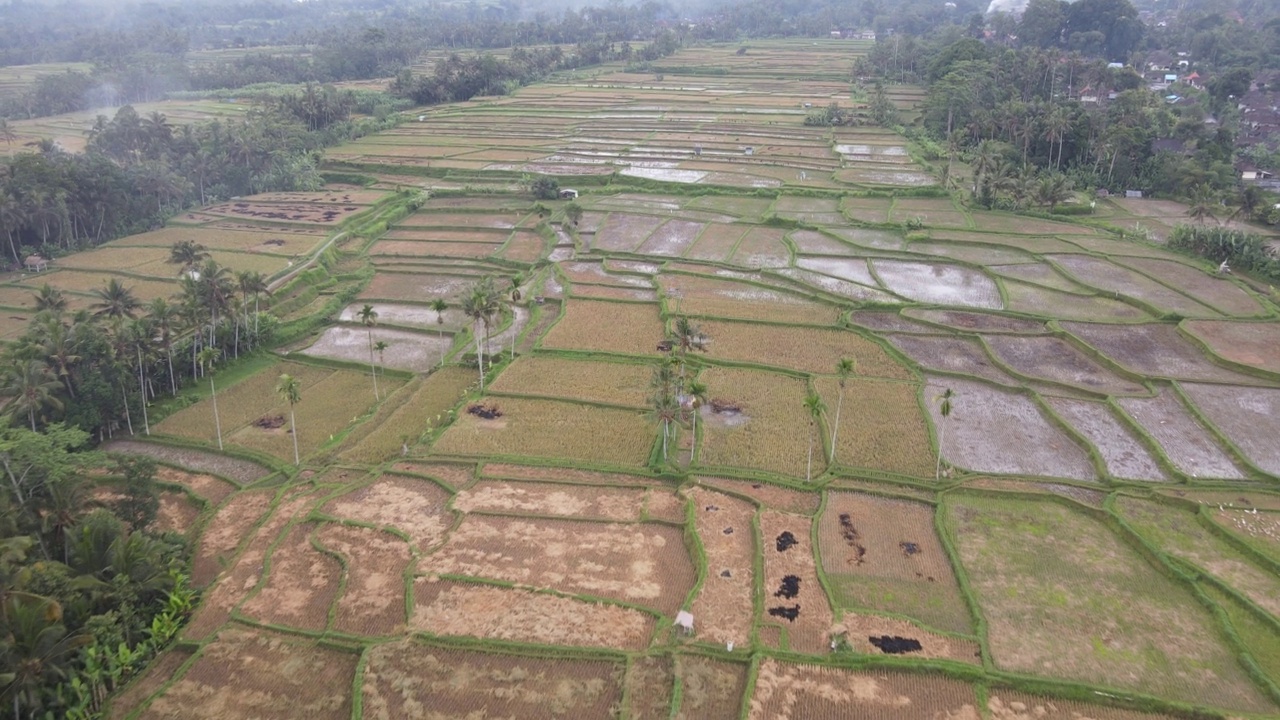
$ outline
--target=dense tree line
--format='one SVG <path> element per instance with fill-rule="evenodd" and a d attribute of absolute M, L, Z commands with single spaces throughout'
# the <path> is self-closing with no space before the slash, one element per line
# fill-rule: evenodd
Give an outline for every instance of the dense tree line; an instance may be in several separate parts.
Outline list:
<path fill-rule="evenodd" d="M 51 425 L 36 433 L 20 426 L 0 426 L 0 463 L 4 477 L 0 492 L 0 718 L 90 718 L 110 691 L 128 681 L 152 655 L 169 642 L 191 608 L 192 597 L 181 571 L 188 551 L 181 536 L 157 532 L 153 527 L 159 505 L 154 462 L 146 458 L 109 459 L 86 449 L 88 434 L 71 426 Z M 92 491 L 101 484 L 111 491 L 106 497 Z"/>

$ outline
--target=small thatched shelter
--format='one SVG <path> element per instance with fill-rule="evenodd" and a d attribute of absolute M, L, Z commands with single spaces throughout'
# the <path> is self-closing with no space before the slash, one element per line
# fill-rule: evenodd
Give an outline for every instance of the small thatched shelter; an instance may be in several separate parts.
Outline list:
<path fill-rule="evenodd" d="M 47 270 L 49 266 L 49 261 L 38 254 L 34 254 L 27 257 L 24 262 L 25 269 L 32 272 L 41 272 Z"/>

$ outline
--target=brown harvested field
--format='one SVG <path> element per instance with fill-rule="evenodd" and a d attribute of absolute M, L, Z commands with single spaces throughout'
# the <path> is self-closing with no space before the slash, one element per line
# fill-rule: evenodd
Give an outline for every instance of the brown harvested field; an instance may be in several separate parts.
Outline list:
<path fill-rule="evenodd" d="M 633 657 L 628 664 L 626 675 L 627 694 L 630 702 L 629 717 L 635 720 L 668 720 L 671 715 L 671 708 L 675 671 L 673 658 L 667 655 Z"/>
<path fill-rule="evenodd" d="M 204 529 L 193 559 L 192 582 L 196 587 L 202 587 L 212 582 L 231 559 L 237 549 L 249 535 L 252 528 L 269 512 L 274 495 L 270 490 L 245 491 L 231 498 L 217 510 Z"/>
<path fill-rule="evenodd" d="M 931 627 L 950 632 L 973 633 L 972 620 L 947 554 L 937 534 L 934 523 L 934 508 L 927 504 L 848 492 L 830 492 L 819 525 L 818 539 L 821 561 L 837 605 L 905 615 Z"/>
<path fill-rule="evenodd" d="M 435 257 L 456 258 L 482 258 L 496 253 L 501 246 L 497 243 L 463 242 L 444 242 L 405 240 L 378 240 L 369 251 L 371 256 L 425 258 Z"/>
<path fill-rule="evenodd" d="M 202 601 L 182 633 L 184 639 L 198 641 L 207 638 L 229 619 L 231 611 L 258 585 L 269 548 L 279 537 L 287 524 L 306 513 L 315 501 L 314 490 L 303 486 L 287 493 L 267 519 L 252 536 L 244 550 L 229 569 L 220 575 L 217 584 L 203 594 Z"/>
<path fill-rule="evenodd" d="M 317 526 L 309 522 L 294 525 L 270 554 L 266 581 L 258 592 L 241 606 L 240 611 L 247 616 L 265 623 L 321 632 L 327 628 L 329 611 L 340 590 L 342 567 L 336 559 L 313 547 L 310 536 Z"/>
<path fill-rule="evenodd" d="M 604 285 L 594 285 L 578 283 L 571 286 L 571 294 L 573 298 L 643 302 L 653 303 L 659 299 L 655 290 L 636 288 L 628 288 Z"/>
<path fill-rule="evenodd" d="M 1172 716 L 1151 714 L 1072 701 L 1033 696 L 1010 690 L 990 688 L 987 705 L 991 720 L 1172 720 Z"/>
<path fill-rule="evenodd" d="M 753 523 L 756 508 L 746 501 L 721 493 L 699 488 L 692 488 L 686 493 L 695 505 L 694 526 L 706 555 L 707 577 L 691 607 L 697 637 L 721 644 L 731 642 L 744 647 L 750 638 L 755 613 L 754 602 L 756 542 Z"/>
<path fill-rule="evenodd" d="M 530 232 L 517 232 L 510 239 L 502 250 L 501 256 L 507 260 L 528 264 L 533 264 L 543 257 L 547 243 L 540 235 Z"/>
<path fill-rule="evenodd" d="M 351 717 L 352 697 L 350 692 L 359 655 L 320 646 L 315 640 L 232 626 L 223 630 L 213 642 L 203 647 L 198 657 L 181 679 L 165 690 L 139 717 L 151 719 L 210 719 L 270 717 L 346 720 Z"/>
<path fill-rule="evenodd" d="M 893 345 L 924 369 L 975 376 L 1004 386 L 1015 387 L 1021 384 L 1014 377 L 997 365 L 977 338 L 947 335 L 932 335 L 924 336 L 896 334 L 885 336 Z"/>
<path fill-rule="evenodd" d="M 762 579 L 765 600 L 760 622 L 786 627 L 790 651 L 812 654 L 828 652 L 833 621 L 833 614 L 826 594 L 819 582 L 816 570 L 815 551 L 811 542 L 812 519 L 763 509 L 759 515 L 764 574 Z"/>
<path fill-rule="evenodd" d="M 161 465 L 156 468 L 155 479 L 159 482 L 183 486 L 212 505 L 217 506 L 229 495 L 236 490 L 235 486 L 228 482 L 212 475 L 193 473 L 166 466 Z"/>
<path fill-rule="evenodd" d="M 208 473 L 245 485 L 253 482 L 269 474 L 269 470 L 253 462 L 205 451 L 170 446 L 154 443 L 131 440 L 122 440 L 109 443 L 102 448 L 106 451 L 115 453 L 145 455 L 162 462 L 180 466 L 197 472 Z"/>
<path fill-rule="evenodd" d="M 396 227 L 406 229 L 424 227 L 514 229 L 524 217 L 524 212 L 516 211 L 502 216 L 496 213 L 459 213 L 437 212 L 419 212 L 396 223 Z"/>
<path fill-rule="evenodd" d="M 326 225 L 335 225 L 349 216 L 366 208 L 359 205 L 338 203 L 334 204 L 311 202 L 278 203 L 274 202 L 252 202 L 250 197 L 242 200 L 204 208 L 202 212 L 207 214 L 261 221 Z"/>
<path fill-rule="evenodd" d="M 487 406 L 498 405 L 501 417 L 487 419 L 468 412 L 460 412 L 456 419 L 434 443 L 432 452 L 447 455 L 488 457 L 525 456 L 617 466 L 643 466 L 654 444 L 655 429 L 640 410 L 607 408 L 553 400 L 498 397 L 484 400 Z"/>
<path fill-rule="evenodd" d="M 1061 291 L 1030 283 L 1006 280 L 1002 283 L 1007 299 L 1006 309 L 1010 311 L 1060 319 L 1103 322 L 1144 320 L 1151 318 L 1147 312 L 1121 300 L 1103 295 L 1084 295 Z"/>
<path fill-rule="evenodd" d="M 1020 337 L 1005 335 L 988 335 L 984 339 L 995 357 L 1022 375 L 1081 388 L 1109 396 L 1119 395 L 1148 394 L 1148 389 L 1138 382 L 1122 376 L 1095 360 L 1068 341 L 1055 337 Z"/>
<path fill-rule="evenodd" d="M 426 718 L 606 718 L 622 703 L 622 664 L 603 660 L 545 659 L 430 646 L 411 641 L 378 645 L 368 651 L 368 663 L 362 683 L 364 717 L 373 720 L 394 720 L 416 716 Z"/>
<path fill-rule="evenodd" d="M 863 670 L 857 671 L 816 666 L 787 664 L 767 658 L 760 665 L 747 717 L 751 720 L 793 720 L 855 717 L 870 720 L 920 720 L 925 718 L 952 720 L 978 720 L 982 717 L 973 687 L 965 683 L 932 675 Z"/>
<path fill-rule="evenodd" d="M 109 720 L 122 720 L 135 710 L 164 684 L 171 680 L 180 667 L 194 654 L 193 650 L 183 647 L 171 647 L 149 663 L 142 674 L 130 683 L 122 690 L 112 696 L 106 716 Z"/>
<path fill-rule="evenodd" d="M 196 520 L 201 512 L 201 508 L 196 501 L 184 492 L 172 491 L 164 491 L 159 493 L 159 506 L 154 522 L 154 530 L 161 532 L 172 532 L 185 535 L 192 530 Z"/>
<path fill-rule="evenodd" d="M 453 508 L 458 511 L 469 513 L 477 511 L 500 514 L 523 514 L 619 521 L 639 521 L 644 509 L 647 490 L 643 488 L 603 487 L 590 487 L 523 482 L 481 480 L 467 489 L 460 491 L 454 499 Z"/>
<path fill-rule="evenodd" d="M 1205 320 L 1185 320 L 1180 327 L 1193 337 L 1206 345 L 1211 352 L 1228 361 L 1259 368 L 1275 373 L 1280 373 L 1280 356 L 1273 351 L 1280 343 L 1280 326 L 1275 323 L 1258 323 Z"/>
<path fill-rule="evenodd" d="M 419 562 L 417 572 L 491 578 L 540 588 L 605 597 L 653 608 L 671 616 L 682 605 L 695 580 L 695 570 L 680 529 L 660 524 L 627 524 L 541 519 L 523 519 L 475 515 L 465 517 L 443 548 Z"/>
<path fill-rule="evenodd" d="M 928 426 L 919 398 L 920 386 L 916 384 L 854 377 L 846 381 L 842 405 L 838 378 L 824 377 L 814 380 L 815 387 L 827 406 L 827 428 L 833 428 L 837 405 L 840 405 L 840 423 L 835 452 L 836 464 L 852 468 L 864 468 L 918 477 L 931 477 L 936 467 Z"/>
<path fill-rule="evenodd" d="M 634 609 L 520 589 L 459 582 L 426 577 L 415 579 L 413 612 L 409 622 L 409 630 L 439 635 L 485 638 L 552 645 L 597 647 L 636 651 L 648 646 L 656 625 L 656 616 Z"/>
<path fill-rule="evenodd" d="M 655 346 L 665 337 L 665 329 L 659 315 L 659 307 L 653 304 L 625 303 L 583 299 L 569 299 L 564 304 L 564 314 L 543 338 L 542 345 L 547 348 L 654 356 L 658 354 Z"/>
<path fill-rule="evenodd" d="M 376 481 L 329 501 L 321 510 L 324 514 L 343 519 L 353 520 L 384 528 L 393 528 L 407 535 L 420 552 L 427 552 L 443 540 L 453 521 L 453 514 L 447 510 L 449 494 L 433 482 L 400 476 L 384 475 Z"/>
<path fill-rule="evenodd" d="M 854 332 L 832 328 L 767 326 L 754 323 L 709 321 L 701 323 L 702 330 L 711 339 L 707 356 L 712 359 L 782 366 L 801 371 L 826 374 L 834 373 L 841 358 L 853 358 L 857 364 L 857 375 L 906 380 L 913 376 L 880 345 Z"/>
<path fill-rule="evenodd" d="M 1131 371 L 1144 375 L 1196 381 L 1235 383 L 1251 386 L 1268 384 L 1260 380 L 1213 364 L 1195 344 L 1182 336 L 1175 325 L 1161 324 L 1121 325 L 1063 322 L 1062 327 Z"/>
<path fill-rule="evenodd" d="M 1110 295 L 1125 295 L 1155 308 L 1162 313 L 1173 313 L 1189 317 L 1218 317 L 1219 313 L 1185 295 L 1142 274 L 1097 257 L 1081 255 L 1052 255 L 1047 257 L 1066 271 L 1069 276 L 1090 287 Z"/>
<path fill-rule="evenodd" d="M 714 489 L 722 490 L 748 496 L 767 508 L 795 514 L 812 515 L 817 511 L 821 500 L 820 494 L 815 491 L 801 491 L 761 482 L 723 478 L 697 478 L 698 483 Z"/>
<path fill-rule="evenodd" d="M 738 243 L 736 251 L 728 262 L 735 265 L 754 268 L 772 268 L 789 266 L 791 262 L 791 251 L 784 241 L 785 229 L 757 227 L 749 230 Z"/>
<path fill-rule="evenodd" d="M 1182 292 L 1225 314 L 1235 316 L 1256 316 L 1264 313 L 1264 308 L 1255 297 L 1244 289 L 1243 285 L 1227 278 L 1211 274 L 1205 270 L 1170 260 L 1146 258 L 1126 258 L 1116 258 L 1119 263 L 1134 268 L 1168 284 Z"/>
<path fill-rule="evenodd" d="M 593 249 L 615 252 L 633 252 L 664 222 L 664 218 L 646 215 L 637 215 L 614 212 L 609 214 L 599 228 L 592 243 Z"/>
<path fill-rule="evenodd" d="M 723 262 L 732 254 L 738 243 L 748 230 L 748 226 L 741 225 L 713 223 L 706 227 L 693 245 L 686 250 L 684 256 L 691 259 L 704 260 L 716 262 Z"/>
<path fill-rule="evenodd" d="M 470 484 L 474 478 L 474 468 L 471 464 L 459 463 L 435 463 L 414 461 L 396 462 L 392 467 L 393 471 L 417 475 L 421 475 L 436 479 L 455 489 Z"/>
<path fill-rule="evenodd" d="M 366 528 L 329 523 L 322 526 L 316 533 L 316 541 L 327 550 L 344 558 L 344 579 L 343 592 L 336 606 L 333 629 L 345 633 L 366 636 L 386 636 L 398 634 L 404 630 L 406 621 L 405 574 L 411 559 L 408 545 L 401 539 L 389 533 Z"/>
<path fill-rule="evenodd" d="M 708 386 L 711 403 L 701 406 L 699 421 L 701 441 L 696 464 L 709 468 L 736 467 L 782 474 L 795 478 L 805 479 L 808 468 L 808 449 L 810 445 L 810 417 L 802 406 L 808 387 L 805 381 L 788 376 L 756 370 L 710 367 L 698 376 Z M 814 436 L 813 475 L 819 475 L 827 468 L 819 428 Z M 714 412 L 717 400 L 735 406 L 739 411 Z"/>
<path fill-rule="evenodd" d="M 703 720 L 713 718 L 738 718 L 743 705 L 748 673 L 747 665 L 714 660 L 696 655 L 680 655 L 675 659 L 676 673 L 682 684 L 683 692 L 679 709 L 674 720 Z"/>
<path fill-rule="evenodd" d="M 1172 699 L 1240 711 L 1275 712 L 1274 704 L 1255 687 L 1225 639 L 1217 622 L 1181 582 L 1167 577 L 1098 519 L 1055 502 L 953 492 L 944 502 L 948 530 L 988 625 L 989 647 L 998 668 L 1145 692 Z"/>
<path fill-rule="evenodd" d="M 483 477 L 570 483 L 620 485 L 659 486 L 663 485 L 662 481 L 653 477 L 567 468 L 509 464 L 510 463 L 486 463 L 483 468 Z"/>
<path fill-rule="evenodd" d="M 489 392 L 567 399 L 635 407 L 646 407 L 648 403 L 649 385 L 653 369 L 647 364 L 576 360 L 555 357 L 525 356 L 503 369 L 501 373 L 488 387 Z"/>
<path fill-rule="evenodd" d="M 645 519 L 671 522 L 684 525 L 687 519 L 685 499 L 673 491 L 662 488 L 648 488 L 646 492 Z"/>

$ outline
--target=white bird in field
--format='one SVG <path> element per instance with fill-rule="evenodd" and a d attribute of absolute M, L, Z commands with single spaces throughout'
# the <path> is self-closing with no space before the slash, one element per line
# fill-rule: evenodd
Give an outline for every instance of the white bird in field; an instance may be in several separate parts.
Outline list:
<path fill-rule="evenodd" d="M 1227 260 L 1222 261 L 1217 270 L 1217 274 L 1222 274 L 1230 272 L 1230 268 Z"/>

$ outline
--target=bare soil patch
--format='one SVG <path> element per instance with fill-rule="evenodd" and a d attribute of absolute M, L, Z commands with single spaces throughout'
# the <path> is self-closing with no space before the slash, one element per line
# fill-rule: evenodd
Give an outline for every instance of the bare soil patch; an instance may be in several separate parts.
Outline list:
<path fill-rule="evenodd" d="M 450 496 L 437 485 L 429 481 L 399 476 L 384 476 L 377 481 L 332 500 L 323 507 L 322 511 L 335 517 L 360 521 L 383 527 L 394 528 L 406 534 L 420 551 L 427 552 L 441 542 L 453 521 L 453 515 L 445 508 Z"/>
<path fill-rule="evenodd" d="M 973 688 L 965 683 L 935 676 L 871 671 L 855 671 L 826 667 L 784 664 L 767 658 L 760 667 L 747 717 L 752 720 L 784 720 L 832 717 L 873 717 L 879 720 L 918 720 L 922 718 L 936 718 L 950 720 L 980 720 L 981 716 Z"/>
<path fill-rule="evenodd" d="M 1280 450 L 1275 441 L 1280 432 L 1280 390 L 1272 389 L 1186 383 L 1181 386 L 1190 399 L 1215 427 L 1221 432 L 1255 465 L 1271 475 L 1280 475 Z"/>
<path fill-rule="evenodd" d="M 1142 384 L 1121 376 L 1087 355 L 1069 342 L 1058 337 L 1023 337 L 992 335 L 984 338 L 996 357 L 1024 376 L 1042 378 L 1051 382 L 1066 384 L 1106 395 L 1146 394 L 1148 390 Z"/>
<path fill-rule="evenodd" d="M 1109 474 L 1116 478 L 1132 480 L 1169 481 L 1168 476 L 1148 449 L 1133 430 L 1119 419 L 1108 405 L 1095 402 L 1054 397 L 1045 399 L 1051 408 L 1092 444 L 1100 454 Z"/>
<path fill-rule="evenodd" d="M 1280 355 L 1273 351 L 1280 346 L 1280 324 L 1201 320 L 1188 320 L 1181 324 L 1182 329 L 1205 344 L 1211 352 L 1226 360 L 1280 374 Z"/>
<path fill-rule="evenodd" d="M 930 370 L 971 375 L 1010 387 L 1020 386 L 1019 381 L 996 365 L 979 342 L 971 338 L 947 336 L 887 335 L 887 339 L 905 354 L 924 368 Z"/>
<path fill-rule="evenodd" d="M 1130 370 L 1142 375 L 1197 381 L 1235 383 L 1247 386 L 1268 385 L 1264 381 L 1214 365 L 1198 347 L 1180 335 L 1176 326 L 1163 324 L 1121 325 L 1063 322 L 1063 328 Z"/>
<path fill-rule="evenodd" d="M 223 630 L 215 641 L 205 646 L 195 662 L 180 680 L 163 692 L 140 717 L 185 719 L 194 718 L 304 717 L 318 720 L 351 718 L 352 699 L 350 691 L 359 655 L 322 647 L 314 640 L 232 626 Z"/>
<path fill-rule="evenodd" d="M 987 705 L 992 720 L 1169 720 L 1167 716 L 1150 714 L 1071 701 L 1032 696 L 1019 692 L 1001 689 L 991 689 Z"/>
<path fill-rule="evenodd" d="M 906 318 L 896 312 L 864 310 L 856 310 L 849 315 L 852 323 L 869 329 L 881 332 L 900 332 L 934 334 L 941 334 L 940 329 L 911 319 Z"/>
<path fill-rule="evenodd" d="M 648 646 L 656 624 L 656 617 L 638 610 L 521 589 L 497 587 L 420 577 L 414 583 L 414 608 L 408 629 L 442 635 L 488 638 L 556 645 L 601 647 L 626 650 L 641 650 Z"/>
<path fill-rule="evenodd" d="M 827 504 L 819 523 L 818 541 L 822 564 L 837 603 L 843 606 L 906 615 L 932 627 L 951 632 L 973 633 L 972 621 L 948 557 L 935 530 L 933 507 L 922 503 L 884 498 L 858 493 L 834 492 L 828 494 Z"/>
<path fill-rule="evenodd" d="M 1059 477 L 1083 480 L 1096 480 L 1096 473 L 1091 459 L 1083 449 L 1047 418 L 1039 406 L 1027 396 L 1004 391 L 975 381 L 935 377 L 926 385 L 926 404 L 935 425 L 946 422 L 941 434 L 944 459 L 957 466 L 981 472 Z M 933 400 L 948 388 L 953 389 L 952 412 L 945 420 L 940 416 L 939 403 Z"/>
<path fill-rule="evenodd" d="M 694 487 L 687 492 L 695 506 L 695 527 L 707 558 L 707 578 L 690 608 L 695 620 L 695 633 L 699 637 L 723 644 L 730 642 L 744 647 L 750 637 L 754 613 L 754 559 L 756 551 L 756 541 L 752 523 L 756 509 L 748 502 L 721 493 Z"/>
<path fill-rule="evenodd" d="M 411 558 L 408 546 L 403 540 L 388 533 L 364 528 L 330 523 L 323 526 L 316 532 L 317 541 L 325 548 L 344 557 L 345 585 L 337 606 L 333 625 L 335 630 L 358 635 L 373 636 L 394 635 L 404 630 L 406 619 L 405 574 Z"/>
<path fill-rule="evenodd" d="M 453 504 L 455 510 L 468 513 L 478 511 L 506 514 L 527 514 L 623 521 L 639 521 L 643 512 L 646 489 L 640 488 L 590 487 L 546 484 L 530 482 L 514 482 L 481 480 L 471 487 L 458 493 Z"/>
<path fill-rule="evenodd" d="M 976 640 L 963 639 L 928 631 L 906 620 L 869 614 L 846 612 L 831 630 L 832 637 L 845 639 L 854 652 L 864 654 L 894 654 L 923 659 L 947 659 L 970 664 L 981 664 L 980 648 Z"/>
<path fill-rule="evenodd" d="M 634 475 L 565 468 L 511 464 L 507 463 L 488 463 L 483 466 L 482 473 L 484 477 L 572 483 L 618 485 L 661 486 L 662 482 L 655 478 Z"/>
<path fill-rule="evenodd" d="M 905 316 L 943 325 L 967 332 L 994 333 L 1042 334 L 1047 332 L 1044 321 L 987 313 L 935 309 L 907 308 L 902 311 Z"/>
<path fill-rule="evenodd" d="M 1246 476 L 1208 430 L 1183 404 L 1172 389 L 1162 388 L 1155 398 L 1121 398 L 1115 401 L 1153 437 L 1176 468 L 1194 478 L 1242 479 Z"/>
<path fill-rule="evenodd" d="M 581 718 L 608 717 L 621 702 L 623 666 L 613 662 L 564 659 L 540 659 L 467 650 L 439 648 L 408 641 L 378 645 L 370 650 L 363 684 L 365 717 L 375 720 L 393 720 L 415 716 L 435 718 L 522 718 L 526 717 Z"/>
<path fill-rule="evenodd" d="M 456 489 L 470 484 L 474 478 L 474 467 L 469 464 L 434 463 L 411 461 L 395 463 L 392 469 L 396 471 L 427 476 L 443 481 L 447 485 Z"/>
<path fill-rule="evenodd" d="M 486 577 L 538 587 L 549 587 L 563 592 L 596 595 L 650 607 L 674 616 L 695 581 L 695 572 L 680 529 L 660 524 L 614 524 L 583 521 L 531 520 L 475 515 L 466 517 L 443 548 L 419 563 L 418 572 Z"/>
<path fill-rule="evenodd" d="M 342 569 L 338 561 L 314 548 L 311 543 L 311 534 L 316 525 L 307 523 L 301 523 L 294 526 L 275 548 L 270 557 L 266 580 L 259 592 L 242 605 L 241 611 L 246 615 L 266 623 L 322 632 L 327 627 L 329 610 L 339 591 Z"/>
<path fill-rule="evenodd" d="M 111 699 L 107 715 L 112 720 L 122 720 L 153 694 L 164 684 L 169 681 L 178 670 L 194 653 L 186 648 L 172 647 L 150 662 L 144 673 Z"/>
<path fill-rule="evenodd" d="M 791 651 L 814 654 L 828 653 L 833 617 L 827 597 L 819 582 L 816 570 L 815 551 L 810 542 L 811 519 L 762 509 L 759 518 L 764 566 L 764 612 L 777 623 L 785 625 Z M 792 537 L 792 543 L 783 542 L 784 537 Z"/>
<path fill-rule="evenodd" d="M 686 501 L 674 492 L 663 488 L 648 488 L 646 492 L 645 514 L 647 519 L 659 520 L 677 523 L 683 525 L 686 520 Z"/>
<path fill-rule="evenodd" d="M 173 491 L 160 492 L 159 499 L 159 506 L 153 528 L 160 532 L 172 532 L 184 535 L 191 531 L 201 511 L 201 507 L 185 493 Z"/>

